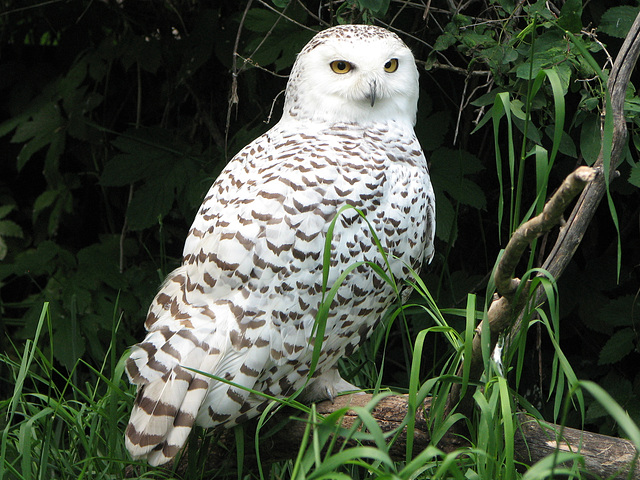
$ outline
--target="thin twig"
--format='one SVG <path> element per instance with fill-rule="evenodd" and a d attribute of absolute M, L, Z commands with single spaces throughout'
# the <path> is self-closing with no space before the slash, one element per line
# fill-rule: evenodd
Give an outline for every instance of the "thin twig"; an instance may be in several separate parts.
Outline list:
<path fill-rule="evenodd" d="M 225 158 L 228 157 L 228 136 L 230 128 L 231 116 L 231 111 L 234 105 L 237 105 L 239 101 L 238 94 L 238 86 L 237 82 L 238 72 L 237 66 L 238 50 L 241 34 L 247 14 L 253 1 L 249 0 L 248 1 L 240 21 L 236 35 L 232 59 L 232 82 L 228 105 L 225 130 L 224 146 Z"/>
<path fill-rule="evenodd" d="M 470 76 L 485 76 L 491 74 L 491 70 L 470 70 L 467 68 L 458 67 L 451 64 L 442 64 L 438 62 L 429 63 L 430 68 L 451 71 L 457 73 L 461 75 Z M 424 61 L 418 60 L 415 62 L 419 64 L 425 65 L 428 63 Z"/>
<path fill-rule="evenodd" d="M 279 74 L 260 65 L 254 61 L 250 58 L 246 58 L 241 55 L 236 55 L 243 60 L 243 65 L 247 65 L 247 64 L 258 69 L 266 72 L 273 76 L 280 78 L 288 79 L 289 75 L 287 75 Z M 255 51 L 252 53 L 255 54 Z"/>

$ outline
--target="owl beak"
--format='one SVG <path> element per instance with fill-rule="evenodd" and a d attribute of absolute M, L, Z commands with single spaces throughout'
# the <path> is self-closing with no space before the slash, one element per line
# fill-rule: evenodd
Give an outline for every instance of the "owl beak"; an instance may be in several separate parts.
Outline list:
<path fill-rule="evenodd" d="M 377 91 L 377 83 L 375 79 L 373 79 L 369 84 L 369 88 L 370 88 L 369 92 L 366 96 L 366 98 L 370 100 L 370 104 L 372 108 L 373 107 L 375 103 Z"/>

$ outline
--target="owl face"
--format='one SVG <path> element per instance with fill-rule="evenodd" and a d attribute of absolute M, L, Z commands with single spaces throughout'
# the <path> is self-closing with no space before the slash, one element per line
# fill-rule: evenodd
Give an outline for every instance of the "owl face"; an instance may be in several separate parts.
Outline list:
<path fill-rule="evenodd" d="M 418 74 L 413 55 L 407 46 L 394 34 L 379 27 L 360 25 L 345 25 L 325 30 L 312 39 L 299 55 L 292 71 L 286 93 L 285 115 L 295 119 L 309 119 L 332 122 L 361 123 L 395 121 L 414 124 L 418 97 Z"/>

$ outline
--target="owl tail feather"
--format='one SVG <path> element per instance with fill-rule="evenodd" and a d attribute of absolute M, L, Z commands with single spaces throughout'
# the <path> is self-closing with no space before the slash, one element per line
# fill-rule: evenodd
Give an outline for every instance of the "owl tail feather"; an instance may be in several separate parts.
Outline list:
<path fill-rule="evenodd" d="M 197 328 L 179 328 L 175 330 L 164 324 L 161 315 L 153 325 L 160 327 L 150 332 L 143 342 L 134 347 L 125 366 L 131 382 L 140 386 L 125 435 L 127 448 L 133 458 L 145 459 L 152 465 L 160 465 L 172 459 L 184 445 L 194 425 L 212 428 L 221 425 L 228 427 L 254 416 L 255 399 L 249 399 L 250 391 L 268 364 L 270 356 L 269 349 L 255 344 L 260 340 L 261 329 L 251 329 L 251 335 L 225 333 L 225 329 L 214 329 L 230 312 L 227 303 L 211 307 L 218 321 L 213 326 L 211 321 L 198 323 L 198 311 L 190 311 L 192 324 L 205 323 Z M 214 379 L 190 369 L 212 374 Z"/>
<path fill-rule="evenodd" d="M 132 457 L 138 459 L 146 459 L 152 465 L 159 465 L 167 462 L 173 458 L 183 446 L 194 424 L 196 416 L 209 387 L 210 379 L 177 366 L 171 373 L 166 376 L 140 387 L 125 435 L 125 444 Z"/>
<path fill-rule="evenodd" d="M 183 447 L 194 424 L 209 428 L 221 425 L 230 426 L 254 416 L 258 412 L 251 409 L 253 402 L 247 402 L 249 391 L 254 385 L 268 355 L 267 349 L 245 349 L 241 352 L 230 349 L 213 348 L 205 355 L 201 349 L 194 349 L 181 365 L 176 365 L 169 373 L 145 383 L 139 376 L 131 379 L 140 385 L 125 436 L 125 445 L 134 459 L 146 459 L 151 466 L 161 465 L 171 460 Z M 215 376 L 228 379 L 236 385 L 231 385 L 192 371 L 185 366 L 204 372 L 212 372 Z M 207 337 L 208 345 L 219 344 L 217 337 Z M 138 352 L 134 351 L 130 357 L 130 361 L 139 362 Z"/>
<path fill-rule="evenodd" d="M 125 434 L 125 444 L 133 459 L 145 459 L 152 465 L 159 465 L 167 462 L 173 458 L 183 446 L 192 428 L 205 397 L 210 389 L 212 379 L 184 367 L 189 367 L 205 372 L 215 372 L 220 364 L 222 351 L 212 346 L 221 343 L 213 332 L 202 332 L 198 335 L 206 341 L 200 343 L 184 342 L 183 339 L 194 337 L 193 333 L 177 331 L 170 335 L 165 332 L 152 332 L 145 341 L 134 348 L 127 362 L 127 372 L 132 382 L 139 385 L 138 392 Z M 188 352 L 180 356 L 179 351 Z"/>

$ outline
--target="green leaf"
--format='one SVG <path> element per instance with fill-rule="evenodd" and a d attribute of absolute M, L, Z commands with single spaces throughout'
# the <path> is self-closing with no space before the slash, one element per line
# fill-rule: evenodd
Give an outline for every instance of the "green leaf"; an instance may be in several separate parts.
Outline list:
<path fill-rule="evenodd" d="M 433 152 L 431 161 L 439 163 L 439 169 L 442 167 L 448 169 L 454 176 L 471 174 L 480 172 L 485 168 L 481 161 L 476 156 L 469 152 L 462 150 L 456 150 L 442 147 Z"/>
<path fill-rule="evenodd" d="M 434 150 L 443 145 L 445 136 L 449 130 L 450 124 L 449 112 L 442 111 L 441 112 L 437 112 L 423 120 L 420 117 L 416 126 L 416 133 L 420 139 L 420 142 L 423 150 L 428 151 Z"/>
<path fill-rule="evenodd" d="M 573 158 L 577 157 L 577 149 L 575 144 L 573 140 L 570 135 L 563 131 L 562 134 L 558 150 L 563 154 Z M 549 138 L 553 140 L 555 134 L 553 125 L 550 125 L 545 128 L 545 133 Z"/>
<path fill-rule="evenodd" d="M 389 7 L 390 0 L 358 0 L 359 5 L 361 9 L 367 9 L 376 14 L 381 15 L 385 15 Z"/>
<path fill-rule="evenodd" d="M 73 103 L 79 97 L 83 97 L 87 87 L 81 89 L 81 85 L 85 78 L 87 73 L 87 63 L 84 61 L 79 61 L 73 65 L 64 78 L 60 79 L 57 83 L 58 92 L 63 99 L 66 108 L 66 103 L 70 101 Z M 73 109 L 66 109 L 69 112 Z"/>
<path fill-rule="evenodd" d="M 280 71 L 293 65 L 297 55 L 303 47 L 311 38 L 312 34 L 306 30 L 298 30 L 298 31 L 286 34 L 288 41 L 283 44 L 282 52 L 279 58 L 275 62 L 275 67 L 276 71 Z"/>
<path fill-rule="evenodd" d="M 561 13 L 558 19 L 558 25 L 563 28 L 571 32 L 576 33 L 580 32 L 582 28 L 582 23 L 581 19 L 582 11 L 582 0 L 566 0 L 561 9 Z"/>
<path fill-rule="evenodd" d="M 47 103 L 37 112 L 33 114 L 31 120 L 19 125 L 14 134 L 11 140 L 12 143 L 20 143 L 25 142 L 35 137 L 41 136 L 45 133 L 49 133 L 54 131 L 62 125 L 60 113 L 58 106 L 53 103 Z"/>
<path fill-rule="evenodd" d="M 298 53 L 301 49 L 309 40 L 312 34 L 306 30 L 293 30 L 289 28 L 279 28 L 271 35 L 265 39 L 258 37 L 247 43 L 245 50 L 245 55 L 250 56 L 253 63 L 263 66 L 275 64 L 276 70 L 279 71 L 292 65 Z M 282 42 L 282 38 L 287 38 L 286 42 Z"/>
<path fill-rule="evenodd" d="M 49 185 L 57 187 L 64 181 L 60 171 L 59 162 L 61 156 L 65 149 L 66 141 L 66 135 L 62 134 L 55 134 L 51 136 L 51 141 L 45 157 L 43 173 Z"/>
<path fill-rule="evenodd" d="M 144 70 L 154 74 L 162 63 L 162 58 L 160 41 L 152 36 L 148 37 L 146 36 L 130 35 L 124 38 L 122 46 L 123 52 L 121 58 L 122 65 L 127 71 L 135 62 Z"/>
<path fill-rule="evenodd" d="M 526 61 L 528 62 L 520 64 L 516 68 L 516 73 L 517 77 L 526 80 L 532 80 L 536 77 L 538 72 L 543 68 L 548 65 L 552 63 L 552 59 L 537 55 L 532 59 Z"/>
<path fill-rule="evenodd" d="M 598 317 L 604 322 L 611 327 L 622 326 L 633 326 L 640 317 L 640 299 L 634 295 L 626 295 L 611 300 L 602 305 L 598 313 Z"/>
<path fill-rule="evenodd" d="M 436 51 L 443 51 L 456 43 L 458 39 L 454 35 L 449 32 L 445 31 L 445 32 L 437 38 L 433 48 Z"/>
<path fill-rule="evenodd" d="M 22 228 L 16 223 L 10 220 L 0 220 L 0 236 L 6 236 L 10 237 L 23 238 L 24 234 Z"/>
<path fill-rule="evenodd" d="M 130 228 L 133 230 L 141 230 L 152 226 L 158 223 L 159 218 L 164 217 L 170 210 L 173 204 L 175 194 L 173 188 L 169 188 L 164 180 L 161 178 L 147 182 L 135 191 L 127 212 Z"/>
<path fill-rule="evenodd" d="M 177 195 L 189 197 L 186 190 L 198 175 L 196 160 L 186 153 L 197 147 L 185 145 L 175 145 L 176 140 L 163 129 L 140 129 L 120 136 L 113 142 L 123 153 L 115 156 L 107 163 L 100 179 L 101 186 L 123 186 L 142 181 L 142 185 L 136 188 L 127 212 L 130 227 L 134 230 L 144 229 L 154 225 L 169 212 Z M 183 147 L 183 151 L 176 150 Z"/>
<path fill-rule="evenodd" d="M 637 164 L 632 165 L 628 181 L 633 185 L 640 188 L 640 163 L 635 163 Z"/>
<path fill-rule="evenodd" d="M 436 216 L 437 220 L 436 227 L 436 236 L 443 241 L 448 241 L 450 238 L 455 241 L 456 235 L 451 238 L 451 229 L 454 228 L 456 218 L 455 211 L 450 201 L 446 197 L 441 190 L 435 188 L 436 200 Z"/>
<path fill-rule="evenodd" d="M 594 115 L 590 115 L 582 125 L 580 136 L 580 152 L 588 165 L 593 165 L 599 156 L 601 143 L 600 120 L 599 116 Z"/>
<path fill-rule="evenodd" d="M 602 15 L 600 23 L 598 27 L 599 30 L 611 36 L 619 38 L 625 38 L 631 27 L 636 17 L 640 11 L 640 7 L 626 6 L 611 7 Z"/>
<path fill-rule="evenodd" d="M 464 204 L 468 205 L 477 209 L 482 210 L 486 209 L 486 198 L 482 189 L 475 183 L 468 179 L 462 179 L 459 184 L 459 188 L 449 190 L 449 192 L 453 198 Z"/>
<path fill-rule="evenodd" d="M 497 44 L 493 37 L 489 34 L 482 34 L 472 31 L 467 31 L 461 37 L 461 41 L 463 45 L 469 48 L 474 49 L 482 47 L 487 47 Z"/>
<path fill-rule="evenodd" d="M 55 348 L 53 352 L 56 359 L 70 371 L 71 371 L 79 358 L 81 358 L 85 351 L 85 341 L 80 331 L 77 318 L 75 320 L 67 319 L 67 321 L 59 321 L 55 323 L 54 332 L 54 344 L 62 347 L 60 348 Z"/>
<path fill-rule="evenodd" d="M 505 91 L 504 89 L 498 87 L 472 101 L 470 105 L 479 106 L 485 106 L 494 104 L 496 95 Z M 490 118 L 490 115 L 486 114 L 484 115 L 483 120 L 488 117 Z M 474 130 L 478 130 L 477 126 Z"/>
<path fill-rule="evenodd" d="M 630 328 L 623 328 L 610 337 L 600 352 L 598 362 L 599 365 L 606 365 L 615 363 L 621 360 L 634 350 L 635 344 L 635 336 L 633 330 Z"/>
<path fill-rule="evenodd" d="M 128 153 L 136 155 L 142 152 L 146 152 L 149 146 L 169 151 L 173 151 L 173 147 L 175 143 L 171 132 L 161 128 L 141 128 L 139 129 L 130 129 L 112 141 L 112 145 L 119 149 L 124 153 Z"/>
<path fill-rule="evenodd" d="M 56 200 L 61 193 L 57 190 L 47 190 L 36 198 L 33 208 L 33 218 L 34 224 L 37 219 L 40 213 L 47 208 L 53 205 Z"/>
<path fill-rule="evenodd" d="M 100 178 L 100 184 L 104 186 L 123 186 L 137 181 L 166 175 L 167 171 L 173 169 L 180 161 L 184 154 L 176 150 L 172 142 L 173 136 L 164 129 L 155 128 L 151 129 L 130 130 L 117 138 L 111 143 L 124 153 L 116 155 L 107 162 Z"/>
<path fill-rule="evenodd" d="M 497 4 L 501 6 L 507 13 L 511 13 L 514 10 L 516 1 L 512 0 L 495 0 Z"/>
<path fill-rule="evenodd" d="M 273 27 L 274 23 L 278 20 L 279 16 L 277 13 L 261 8 L 254 8 L 247 11 L 245 18 L 244 27 L 251 31 L 259 33 L 266 33 Z"/>
<path fill-rule="evenodd" d="M 486 198 L 482 189 L 476 184 L 470 180 L 464 177 L 469 174 L 477 173 L 484 168 L 479 160 L 471 153 L 460 150 L 447 149 L 443 147 L 434 151 L 431 157 L 432 168 L 431 172 L 433 183 L 436 188 L 445 192 L 454 199 L 464 204 L 480 209 L 486 208 Z"/>
<path fill-rule="evenodd" d="M 100 243 L 94 244 L 79 251 L 77 255 L 78 265 L 77 273 L 82 283 L 91 282 L 98 284 L 102 282 L 116 289 L 122 289 L 126 287 L 126 283 L 123 276 L 120 272 L 118 263 L 119 257 L 119 239 L 116 235 L 111 237 L 107 237 Z"/>
<path fill-rule="evenodd" d="M 30 114 L 28 113 L 23 113 L 1 123 L 0 124 L 0 137 L 4 136 L 12 131 L 27 119 L 29 118 Z"/>
<path fill-rule="evenodd" d="M 50 158 L 59 157 L 61 151 L 56 147 L 60 146 L 59 139 L 64 137 L 64 121 L 56 104 L 50 102 L 33 115 L 30 121 L 20 124 L 11 140 L 12 143 L 17 143 L 26 142 L 20 152 L 17 159 L 17 167 L 20 171 L 33 155 L 35 153 L 54 141 L 56 145 L 50 155 Z"/>
<path fill-rule="evenodd" d="M 4 218 L 5 217 L 12 211 L 16 209 L 16 205 L 12 204 L 8 205 L 0 205 L 0 218 Z"/>
<path fill-rule="evenodd" d="M 148 154 L 137 156 L 126 154 L 113 156 L 106 164 L 99 181 L 100 185 L 109 187 L 124 186 L 149 177 L 155 169 L 161 168 L 163 163 L 162 158 L 156 158 L 148 156 Z"/>
<path fill-rule="evenodd" d="M 38 245 L 37 249 L 32 249 L 21 252 L 17 255 L 14 263 L 6 265 L 0 264 L 0 280 L 1 280 L 12 274 L 23 275 L 27 272 L 35 277 L 41 275 L 51 275 L 60 262 L 58 258 L 64 256 L 64 260 L 72 260 L 66 265 L 74 269 L 73 260 L 64 255 L 66 252 L 52 241 L 44 241 Z"/>

